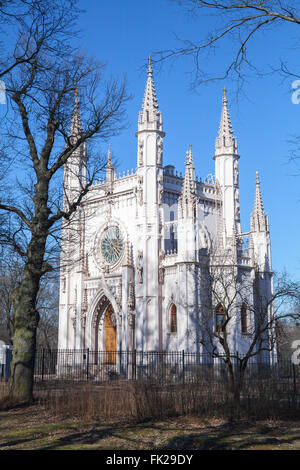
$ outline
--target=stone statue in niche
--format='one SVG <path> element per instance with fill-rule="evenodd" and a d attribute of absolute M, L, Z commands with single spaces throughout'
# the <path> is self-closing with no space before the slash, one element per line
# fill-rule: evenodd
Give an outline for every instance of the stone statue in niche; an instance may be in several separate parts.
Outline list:
<path fill-rule="evenodd" d="M 160 165 L 162 164 L 162 160 L 163 146 L 163 141 L 161 137 L 160 136 L 157 140 L 157 164 Z"/>
<path fill-rule="evenodd" d="M 239 220 L 240 218 L 240 212 L 239 195 L 239 190 L 237 189 L 236 188 L 234 197 L 235 199 L 235 220 Z"/>
<path fill-rule="evenodd" d="M 138 281 L 141 285 L 143 282 L 143 254 L 142 250 L 139 250 L 138 255 L 137 272 L 138 277 Z"/>
<path fill-rule="evenodd" d="M 234 185 L 238 185 L 238 162 L 239 161 L 235 160 L 234 165 L 234 173 L 233 177 L 234 181 Z"/>
<path fill-rule="evenodd" d="M 139 166 L 143 166 L 143 153 L 144 143 L 143 141 L 139 141 Z"/>
<path fill-rule="evenodd" d="M 164 284 L 164 279 L 165 269 L 164 267 L 160 267 L 159 270 L 158 276 L 159 284 Z"/>
<path fill-rule="evenodd" d="M 81 315 L 81 325 L 84 329 L 86 326 L 86 315 L 87 314 L 83 313 Z"/>
<path fill-rule="evenodd" d="M 139 177 L 138 179 L 138 183 L 136 191 L 137 197 L 137 198 L 139 205 L 142 205 L 143 203 L 143 191 L 142 184 L 143 180 L 142 177 Z"/>
<path fill-rule="evenodd" d="M 159 175 L 158 178 L 158 183 L 157 192 L 158 190 L 157 198 L 158 204 L 161 204 L 162 202 L 162 198 L 163 190 L 162 179 L 163 181 L 162 175 Z"/>
<path fill-rule="evenodd" d="M 135 329 L 135 314 L 131 311 L 129 312 L 128 313 L 128 324 L 131 329 Z"/>
<path fill-rule="evenodd" d="M 165 258 L 165 251 L 162 249 L 160 249 L 159 252 L 159 263 L 163 263 L 162 262 Z"/>

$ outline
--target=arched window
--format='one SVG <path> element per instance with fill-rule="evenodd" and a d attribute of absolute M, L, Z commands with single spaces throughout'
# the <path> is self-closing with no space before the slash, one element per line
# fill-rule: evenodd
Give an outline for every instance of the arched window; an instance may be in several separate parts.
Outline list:
<path fill-rule="evenodd" d="M 216 331 L 218 332 L 222 332 L 224 329 L 225 314 L 225 310 L 223 305 L 221 304 L 219 304 L 216 309 Z"/>
<path fill-rule="evenodd" d="M 175 305 L 173 303 L 171 307 L 170 320 L 170 329 L 171 333 L 176 333 L 177 331 L 177 309 Z"/>
<path fill-rule="evenodd" d="M 241 329 L 242 333 L 247 333 L 248 331 L 248 326 L 247 309 L 247 305 L 244 303 L 243 302 L 241 309 Z"/>

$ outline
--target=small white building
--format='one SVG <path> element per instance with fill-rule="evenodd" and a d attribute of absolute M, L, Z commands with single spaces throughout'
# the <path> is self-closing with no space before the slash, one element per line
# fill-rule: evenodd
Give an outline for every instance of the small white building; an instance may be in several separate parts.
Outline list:
<path fill-rule="evenodd" d="M 269 224 L 263 208 L 259 181 L 257 175 L 254 210 L 251 216 L 250 232 L 242 234 L 239 201 L 239 178 L 237 141 L 233 134 L 228 109 L 228 101 L 224 90 L 220 127 L 215 146 L 215 175 L 202 180 L 196 179 L 191 145 L 186 154 L 184 175 L 179 175 L 172 165 L 163 166 L 163 140 L 165 135 L 161 112 L 159 111 L 150 63 L 148 68 L 144 102 L 138 116 L 137 139 L 137 169 L 118 177 L 114 170 L 110 148 L 108 152 L 105 180 L 93 185 L 83 200 L 73 219 L 79 235 L 75 249 L 69 249 L 70 231 L 64 222 L 62 248 L 74 261 L 68 266 L 62 258 L 60 278 L 59 349 L 86 349 L 104 351 L 170 351 L 203 352 L 200 344 L 202 299 L 201 268 L 215 244 L 225 250 L 230 249 L 237 269 L 253 280 L 259 278 L 259 295 L 272 295 L 272 277 Z M 85 179 L 86 149 L 82 145 L 65 167 L 64 192 L 70 201 L 80 182 L 78 177 Z M 244 350 L 250 340 L 240 321 L 236 323 L 230 339 L 236 350 Z M 81 132 L 79 104 L 76 96 L 71 132 L 72 137 Z M 243 243 L 248 237 L 248 247 Z"/>

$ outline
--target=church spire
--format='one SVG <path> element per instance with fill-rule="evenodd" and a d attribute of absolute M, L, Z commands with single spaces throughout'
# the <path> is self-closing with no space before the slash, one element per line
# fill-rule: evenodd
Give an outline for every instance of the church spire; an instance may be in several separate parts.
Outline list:
<path fill-rule="evenodd" d="M 153 71 L 151 63 L 151 57 L 148 58 L 149 63 L 147 72 L 148 76 L 144 95 L 144 99 L 142 107 L 143 111 L 147 110 L 154 115 L 156 114 L 158 107 L 158 106 L 155 87 L 153 79 Z"/>
<path fill-rule="evenodd" d="M 68 191 L 68 198 L 70 202 L 80 187 L 82 189 L 82 185 L 86 184 L 87 162 L 87 158 L 86 143 L 84 142 L 71 152 L 73 153 L 69 158 L 64 167 L 64 187 L 66 194 Z M 69 140 L 70 145 L 74 147 L 82 135 L 82 128 L 80 116 L 78 93 L 76 88 L 75 93 L 74 106 L 70 129 Z M 65 146 L 69 146 L 67 142 Z"/>
<path fill-rule="evenodd" d="M 155 130 L 162 131 L 162 119 L 161 112 L 157 109 L 159 108 L 157 100 L 155 87 L 153 77 L 153 71 L 151 61 L 151 57 L 148 58 L 147 80 L 144 94 L 144 98 L 142 106 L 142 110 L 139 114 L 139 122 L 138 131 L 147 130 Z"/>
<path fill-rule="evenodd" d="M 255 194 L 254 209 L 252 215 L 252 222 L 253 230 L 258 232 L 262 231 L 266 231 L 266 220 L 262 198 L 260 188 L 260 182 L 258 172 L 256 172 L 256 187 Z"/>
<path fill-rule="evenodd" d="M 223 91 L 222 109 L 221 116 L 220 124 L 218 133 L 218 137 L 216 138 L 215 151 L 215 155 L 230 154 L 237 154 L 237 143 L 236 139 L 233 135 L 233 131 L 231 123 L 228 107 L 228 101 L 226 93 L 226 88 L 224 88 Z"/>
<path fill-rule="evenodd" d="M 196 193 L 195 180 L 195 171 L 193 159 L 192 149 L 192 145 L 190 145 L 189 151 L 186 152 L 186 156 L 185 167 L 186 165 L 182 189 L 182 193 L 179 199 L 179 204 L 181 208 L 182 212 L 182 216 L 187 215 L 193 216 L 193 210 L 195 197 Z"/>
<path fill-rule="evenodd" d="M 77 89 L 76 88 L 75 93 L 74 106 L 71 124 L 70 135 L 71 138 L 77 140 L 82 132 L 81 119 L 80 120 L 79 102 Z"/>

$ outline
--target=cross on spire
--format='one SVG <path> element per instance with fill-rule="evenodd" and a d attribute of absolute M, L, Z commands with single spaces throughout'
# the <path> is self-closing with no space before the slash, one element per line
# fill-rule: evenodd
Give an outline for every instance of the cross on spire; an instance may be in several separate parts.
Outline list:
<path fill-rule="evenodd" d="M 148 69 L 148 77 L 145 90 L 143 106 L 142 105 L 143 111 L 148 111 L 149 115 L 149 119 L 157 120 L 158 104 L 157 102 L 155 86 L 153 80 L 152 73 L 151 60 L 151 56 L 149 56 L 147 60 L 149 64 Z"/>
<path fill-rule="evenodd" d="M 152 61 L 150 54 L 147 59 L 148 65 L 147 74 L 147 78 L 143 101 L 142 105 L 142 109 L 139 113 L 138 120 L 138 132 L 149 130 L 154 131 L 159 131 L 161 134 L 161 138 L 165 135 L 163 131 L 162 118 L 161 112 L 160 112 L 157 100 L 155 87 L 153 78 Z"/>

